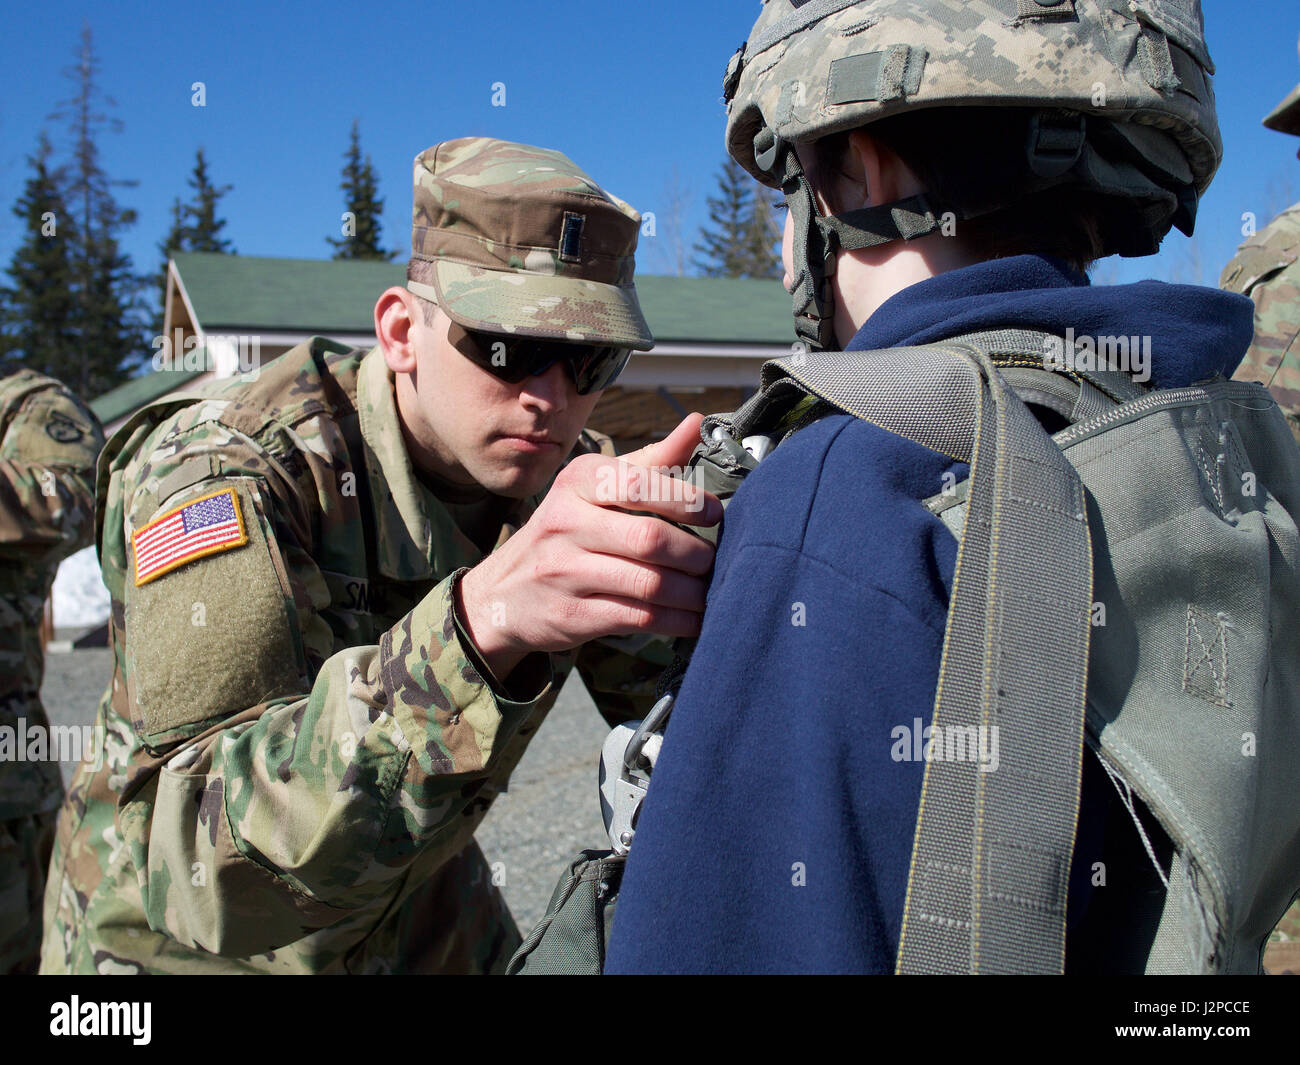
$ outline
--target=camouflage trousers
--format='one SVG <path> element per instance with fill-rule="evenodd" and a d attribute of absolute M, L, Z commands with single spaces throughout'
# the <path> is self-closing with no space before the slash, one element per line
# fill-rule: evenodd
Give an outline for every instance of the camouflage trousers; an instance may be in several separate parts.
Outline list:
<path fill-rule="evenodd" d="M 0 974 L 31 974 L 37 972 L 42 934 L 42 911 L 46 876 L 52 848 L 58 810 L 0 822 Z"/>

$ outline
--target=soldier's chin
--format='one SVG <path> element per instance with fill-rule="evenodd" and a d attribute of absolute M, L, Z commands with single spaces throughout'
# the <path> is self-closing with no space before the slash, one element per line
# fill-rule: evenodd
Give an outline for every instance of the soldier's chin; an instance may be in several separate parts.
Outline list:
<path fill-rule="evenodd" d="M 481 483 L 492 493 L 505 498 L 524 499 L 536 495 L 546 489 L 558 471 L 560 461 L 525 463 L 491 471 Z"/>

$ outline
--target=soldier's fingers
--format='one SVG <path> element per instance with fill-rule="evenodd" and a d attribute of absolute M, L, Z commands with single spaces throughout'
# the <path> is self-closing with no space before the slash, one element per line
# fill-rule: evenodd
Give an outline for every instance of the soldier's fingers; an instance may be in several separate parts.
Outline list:
<path fill-rule="evenodd" d="M 599 627 L 605 635 L 628 635 L 644 633 L 670 637 L 690 637 L 700 635 L 702 616 L 697 612 L 653 605 L 616 596 L 596 595 L 584 599 L 584 605 L 600 623 Z"/>
<path fill-rule="evenodd" d="M 627 513 L 609 508 L 591 508 L 594 512 L 589 520 L 578 525 L 573 531 L 574 543 L 588 551 L 668 568 L 697 577 L 706 574 L 712 566 L 715 550 L 711 543 L 656 517 Z"/>
<path fill-rule="evenodd" d="M 664 439 L 620 457 L 626 462 L 645 467 L 681 467 L 687 463 L 696 446 L 701 442 L 700 429 L 703 419 L 703 414 L 691 413 Z"/>
<path fill-rule="evenodd" d="M 624 508 L 656 514 L 671 521 L 700 526 L 713 526 L 721 520 L 723 510 L 721 504 L 714 495 L 676 477 L 662 469 L 645 467 L 619 460 L 605 459 L 598 465 L 588 465 L 574 484 L 580 497 L 600 506 Z"/>
<path fill-rule="evenodd" d="M 605 563 L 596 574 L 598 594 L 615 595 L 624 600 L 649 605 L 703 613 L 709 584 L 703 578 L 672 569 L 613 556 L 605 556 Z"/>

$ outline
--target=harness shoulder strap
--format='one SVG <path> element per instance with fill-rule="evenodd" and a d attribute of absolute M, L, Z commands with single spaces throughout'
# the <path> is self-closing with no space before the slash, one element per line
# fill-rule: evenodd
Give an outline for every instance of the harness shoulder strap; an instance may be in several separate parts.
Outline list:
<path fill-rule="evenodd" d="M 897 963 L 899 972 L 1061 972 L 1064 966 L 1066 894 L 1076 831 L 1090 630 L 1091 550 L 1082 486 L 1072 467 L 983 351 L 967 342 L 880 351 L 797 356 L 764 366 L 764 405 L 790 389 L 813 395 L 880 427 L 971 465 L 969 513 L 959 552 L 948 620 Z M 996 769 L 974 756 L 981 745 L 998 750 Z M 1042 671 L 1045 640 L 1051 644 L 1053 670 Z"/>

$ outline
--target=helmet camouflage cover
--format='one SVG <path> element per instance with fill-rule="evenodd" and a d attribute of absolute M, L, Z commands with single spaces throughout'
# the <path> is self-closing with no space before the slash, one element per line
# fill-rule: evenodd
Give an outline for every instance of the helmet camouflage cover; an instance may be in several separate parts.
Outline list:
<path fill-rule="evenodd" d="M 761 182 L 791 192 L 803 178 L 786 145 L 807 143 L 899 113 L 937 107 L 1014 107 L 1038 110 L 1026 151 L 1036 190 L 1060 184 L 1083 186 L 1129 202 L 1135 222 L 1108 236 L 1108 252 L 1152 254 L 1172 224 L 1191 234 L 1198 199 L 1218 167 L 1223 152 L 1210 80 L 1215 68 L 1206 47 L 1199 0 L 765 0 L 759 20 L 727 68 L 723 90 L 728 105 L 727 146 L 731 155 Z M 829 240 L 850 248 L 921 236 L 938 228 L 936 217 L 945 207 L 916 198 L 838 219 L 812 218 L 813 228 L 832 230 Z M 863 228 L 872 232 L 853 243 L 853 235 Z"/>

